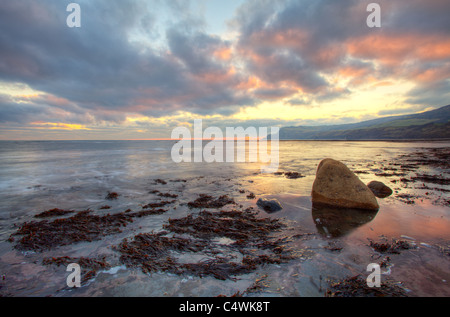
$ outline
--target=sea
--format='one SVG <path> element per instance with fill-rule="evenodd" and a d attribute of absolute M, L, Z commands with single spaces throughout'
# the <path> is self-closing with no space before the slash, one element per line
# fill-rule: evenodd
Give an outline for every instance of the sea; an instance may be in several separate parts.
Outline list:
<path fill-rule="evenodd" d="M 403 288 L 407 296 L 450 296 L 450 199 L 449 170 L 438 165 L 423 164 L 412 170 L 407 164 L 412 157 L 430 158 L 434 150 L 449 151 L 450 141 L 280 141 L 278 151 L 278 172 L 262 173 L 263 162 L 174 162 L 170 153 L 176 141 L 128 141 L 0 141 L 0 296 L 17 296 L 100 297 L 104 296 L 195 297 L 241 294 L 250 297 L 270 297 L 325 296 L 328 287 L 335 281 L 354 275 L 367 276 L 367 266 L 387 257 L 370 246 L 370 241 L 391 242 L 400 238 L 412 247 L 397 254 L 389 254 L 388 265 L 382 268 L 382 280 L 389 280 Z M 258 212 L 258 216 L 275 218 L 287 224 L 282 233 L 289 245 L 299 256 L 285 263 L 265 264 L 253 272 L 239 275 L 232 279 L 222 280 L 209 276 L 180 275 L 163 272 L 145 273 L 116 261 L 115 266 L 100 271 L 80 287 L 71 288 L 67 284 L 68 273 L 65 267 L 43 264 L 43 258 L 68 256 L 73 258 L 105 256 L 117 260 L 115 245 L 140 233 L 160 232 L 169 219 L 181 218 L 200 211 L 187 206 L 202 194 L 216 197 L 226 195 L 238 203 L 224 208 L 252 208 Z M 35 215 L 54 208 L 78 211 L 89 210 L 100 215 L 118 213 L 129 209 L 137 212 L 146 204 L 160 200 L 154 192 L 173 194 L 176 200 L 165 213 L 139 218 L 120 232 L 96 241 L 70 244 L 43 251 L 23 250 L 16 247 L 17 239 L 10 239 L 22 224 L 36 220 Z M 375 180 L 383 182 L 393 190 L 393 195 L 379 200 L 379 212 L 355 220 L 339 211 L 333 225 L 323 226 L 311 203 L 311 190 L 318 164 L 325 158 L 333 158 L 346 164 L 365 183 Z M 269 213 L 259 208 L 257 202 L 259 198 L 277 199 L 283 208 L 280 212 Z M 441 182 L 413 181 L 424 175 L 440 178 Z M 117 199 L 107 200 L 108 193 L 118 193 Z M 296 172 L 300 177 L 288 178 L 286 172 Z"/>

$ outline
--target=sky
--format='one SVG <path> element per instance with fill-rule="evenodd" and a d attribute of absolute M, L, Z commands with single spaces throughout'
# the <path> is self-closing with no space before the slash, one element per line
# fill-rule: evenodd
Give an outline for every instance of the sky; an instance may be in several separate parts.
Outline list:
<path fill-rule="evenodd" d="M 202 119 L 204 127 L 273 127 L 351 123 L 387 116 L 422 112 L 450 104 L 450 0 L 379 0 L 381 27 L 368 28 L 368 4 L 376 1 L 352 0 L 129 0 L 2 0 L 0 4 L 0 140 L 82 140 L 147 139 L 170 138 L 173 129 L 181 126 L 192 127 L 194 119 Z M 70 2 L 79 3 L 81 11 L 81 27 L 69 28 L 66 21 L 69 14 L 66 9 Z"/>

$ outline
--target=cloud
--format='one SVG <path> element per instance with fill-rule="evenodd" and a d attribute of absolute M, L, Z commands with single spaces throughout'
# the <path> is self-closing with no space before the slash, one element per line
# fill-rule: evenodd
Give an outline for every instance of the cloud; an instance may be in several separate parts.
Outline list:
<path fill-rule="evenodd" d="M 390 108 L 383 110 L 378 111 L 378 115 L 383 116 L 402 115 L 406 114 L 410 114 L 416 112 L 427 110 L 427 106 L 419 105 L 408 105 L 401 107 L 395 106 L 397 107 Z"/>
<path fill-rule="evenodd" d="M 408 92 L 406 102 L 413 104 L 425 105 L 433 107 L 440 106 L 445 106 L 450 104 L 450 79 L 438 83 L 434 83 L 431 85 L 422 85 L 415 88 Z"/>
<path fill-rule="evenodd" d="M 234 31 L 226 36 L 208 33 L 205 18 L 201 14 L 201 3 L 191 1 L 95 0 L 78 0 L 82 10 L 82 28 L 66 27 L 66 5 L 72 1 L 22 0 L 21 1 L 0 1 L 0 81 L 12 84 L 26 85 L 40 94 L 32 97 L 13 97 L 5 92 L 0 97 L 0 122 L 26 125 L 35 122 L 75 125 L 89 128 L 98 125 L 126 125 L 132 116 L 167 118 L 183 112 L 193 115 L 228 117 L 247 107 L 253 107 L 265 102 L 280 103 L 312 109 L 320 105 L 344 102 L 359 92 L 391 83 L 411 82 L 414 87 L 402 94 L 403 102 L 419 106 L 448 104 L 450 69 L 450 23 L 448 17 L 450 2 L 446 0 L 380 0 L 382 28 L 369 28 L 366 24 L 368 0 L 248 0 L 236 10 L 234 18 L 228 23 Z"/>
<path fill-rule="evenodd" d="M 238 47 L 246 63 L 247 70 L 266 82 L 280 86 L 291 85 L 317 101 L 323 101 L 323 96 L 328 99 L 341 97 L 340 91 L 346 95 L 351 92 L 347 89 L 339 89 L 340 82 L 332 79 L 338 76 L 342 79 L 347 79 L 347 87 L 360 87 L 369 83 L 373 85 L 376 81 L 385 82 L 391 78 L 415 81 L 418 89 L 425 86 L 437 93 L 440 82 L 450 77 L 450 41 L 448 36 L 450 24 L 447 13 L 450 9 L 450 2 L 441 0 L 424 1 L 379 1 L 382 9 L 382 27 L 378 29 L 369 28 L 366 24 L 367 13 L 366 8 L 370 1 L 337 1 L 322 0 L 318 1 L 277 1 L 260 5 L 260 1 L 250 1 L 241 8 L 233 23 L 240 33 Z"/>
<path fill-rule="evenodd" d="M 0 123 L 25 123 L 29 122 L 38 116 L 42 116 L 49 110 L 45 107 L 35 105 L 28 103 L 18 103 L 17 101 L 13 100 L 7 96 L 0 95 Z"/>
<path fill-rule="evenodd" d="M 145 27 L 151 27 L 156 25 L 144 1 L 79 1 L 82 9 L 82 27 L 70 29 L 65 24 L 67 2 L 25 0 L 18 2 L 1 2 L 0 7 L 0 79 L 4 81 L 25 83 L 34 89 L 45 92 L 49 95 L 66 100 L 87 112 L 95 115 L 99 121 L 110 120 L 122 112 L 122 118 L 114 118 L 115 121 L 125 120 L 127 113 L 136 112 L 156 116 L 160 116 L 183 109 L 201 112 L 207 110 L 212 113 L 230 112 L 237 105 L 251 104 L 253 100 L 233 88 L 242 80 L 223 59 L 215 58 L 215 53 L 229 48 L 229 44 L 218 37 L 210 36 L 199 29 L 199 23 L 193 19 L 183 20 L 176 24 L 172 22 L 164 31 L 167 39 L 167 51 L 149 48 L 143 49 L 130 40 Z M 183 1 L 170 4 L 172 10 L 180 10 L 189 6 Z"/>

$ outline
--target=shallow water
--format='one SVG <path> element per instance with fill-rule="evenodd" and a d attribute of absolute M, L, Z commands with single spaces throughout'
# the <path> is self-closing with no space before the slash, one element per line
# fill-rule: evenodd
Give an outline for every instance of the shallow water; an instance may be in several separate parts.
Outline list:
<path fill-rule="evenodd" d="M 448 185 L 417 186 L 417 184 L 400 182 L 399 178 L 424 173 L 448 178 L 450 171 L 423 165 L 420 170 L 405 171 L 406 176 L 375 176 L 396 163 L 401 155 L 407 155 L 426 148 L 449 148 L 450 142 L 370 142 L 280 141 L 279 172 L 296 171 L 306 177 L 291 180 L 282 175 L 260 174 L 261 163 L 172 163 L 170 152 L 172 141 L 56 141 L 51 142 L 0 142 L 0 295 L 12 296 L 203 296 L 232 295 L 238 291 L 243 292 L 254 284 L 256 280 L 264 278 L 265 287 L 257 292 L 247 292 L 247 296 L 323 296 L 329 281 L 358 274 L 366 275 L 366 266 L 384 256 L 369 247 L 368 239 L 406 239 L 418 247 L 391 256 L 390 266 L 383 268 L 383 278 L 388 278 L 401 283 L 411 296 L 450 296 L 450 259 L 442 250 L 450 246 L 450 215 Z M 127 268 L 119 263 L 112 269 L 105 270 L 80 288 L 70 290 L 66 285 L 67 273 L 63 267 L 41 265 L 43 257 L 95 257 L 99 255 L 116 256 L 113 247 L 126 238 L 144 232 L 159 231 L 169 218 L 181 218 L 195 211 L 185 205 L 203 193 L 216 196 L 227 194 L 244 208 L 255 207 L 257 199 L 264 196 L 277 198 L 284 207 L 282 211 L 271 214 L 261 211 L 259 216 L 280 218 L 289 226 L 279 235 L 292 237 L 288 245 L 299 253 L 298 258 L 280 265 L 265 265 L 253 273 L 237 276 L 237 280 L 220 281 L 210 277 L 179 276 L 163 273 L 144 274 L 138 270 Z M 18 251 L 8 239 L 22 223 L 33 220 L 34 215 L 53 208 L 77 210 L 91 209 L 98 214 L 121 212 L 127 209 L 138 210 L 144 205 L 158 200 L 152 190 L 179 195 L 167 213 L 140 218 L 118 234 L 108 236 L 99 241 L 79 243 L 60 247 L 40 253 Z M 378 199 L 381 209 L 376 213 L 354 213 L 341 218 L 326 210 L 311 210 L 310 192 L 318 163 L 328 156 L 346 163 L 365 183 L 378 179 L 394 189 L 394 195 L 384 199 Z M 119 199 L 111 201 L 105 199 L 107 192 L 119 193 Z M 413 202 L 401 198 L 402 193 L 416 197 Z M 255 200 L 245 197 L 251 192 L 255 194 Z M 111 206 L 109 210 L 99 210 L 104 205 Z M 156 179 L 166 180 L 167 184 L 157 183 Z"/>

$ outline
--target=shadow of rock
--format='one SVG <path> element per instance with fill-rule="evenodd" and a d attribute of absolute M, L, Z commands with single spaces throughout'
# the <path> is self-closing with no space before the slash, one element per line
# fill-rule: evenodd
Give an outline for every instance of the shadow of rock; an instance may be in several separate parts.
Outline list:
<path fill-rule="evenodd" d="M 372 211 L 357 209 L 334 208 L 325 206 L 317 206 L 313 205 L 312 210 L 312 218 L 320 235 L 330 238 L 335 238 L 344 236 L 359 227 L 373 220 L 379 211 Z"/>

